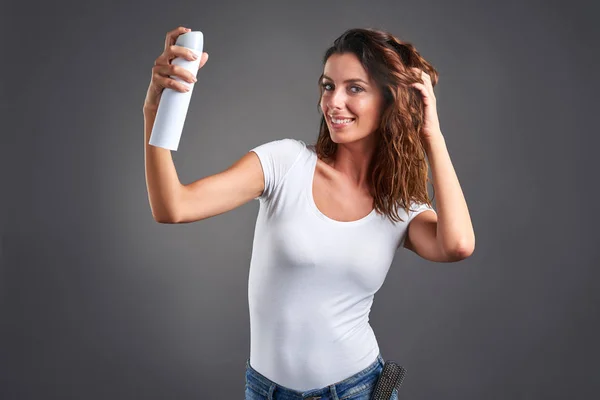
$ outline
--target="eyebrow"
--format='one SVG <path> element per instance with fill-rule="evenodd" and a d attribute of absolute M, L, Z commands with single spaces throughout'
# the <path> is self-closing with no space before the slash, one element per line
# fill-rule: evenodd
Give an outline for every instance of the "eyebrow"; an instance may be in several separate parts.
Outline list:
<path fill-rule="evenodd" d="M 369 83 L 361 79 L 357 78 L 352 78 L 354 79 L 348 79 L 343 82 L 345 83 L 358 82 L 362 82 L 367 85 Z M 324 74 L 322 76 L 322 80 L 325 79 L 333 81 L 331 78 Z"/>

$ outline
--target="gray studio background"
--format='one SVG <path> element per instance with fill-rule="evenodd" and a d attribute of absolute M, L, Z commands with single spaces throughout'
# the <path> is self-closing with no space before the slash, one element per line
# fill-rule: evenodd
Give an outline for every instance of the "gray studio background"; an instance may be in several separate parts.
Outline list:
<path fill-rule="evenodd" d="M 204 221 L 179 225 L 158 224 L 151 217 L 144 176 L 142 107 L 155 59 L 162 53 L 166 33 L 180 25 L 203 31 L 210 59 L 199 72 L 179 149 L 172 153 L 181 182 L 188 183 L 227 168 L 252 147 L 286 136 L 312 142 L 317 138 L 318 78 L 324 51 L 346 28 L 380 27 L 413 44 L 441 73 L 436 92 L 441 126 L 473 220 L 477 242 L 473 257 L 453 265 L 428 262 L 404 249 L 396 257 L 383 287 L 376 295 L 370 320 L 385 358 L 395 360 L 407 369 L 401 399 L 592 399 L 600 389 L 597 340 L 600 335 L 597 166 L 598 128 L 598 8 L 582 2 L 348 1 L 247 2 L 157 1 L 76 3 L 32 1 L 3 3 L 3 88 L 1 258 L 0 278 L 2 337 L 0 352 L 0 399 L 243 399 L 245 363 L 249 355 L 248 272 L 258 200 Z"/>

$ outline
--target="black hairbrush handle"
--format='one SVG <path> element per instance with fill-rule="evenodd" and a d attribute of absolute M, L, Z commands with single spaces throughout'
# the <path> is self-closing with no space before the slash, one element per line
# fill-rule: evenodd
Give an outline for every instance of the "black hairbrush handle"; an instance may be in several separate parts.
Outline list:
<path fill-rule="evenodd" d="M 376 384 L 370 400 L 388 400 L 391 398 L 394 387 L 398 391 L 405 375 L 406 371 L 403 367 L 392 361 L 385 361 L 383 369 Z"/>

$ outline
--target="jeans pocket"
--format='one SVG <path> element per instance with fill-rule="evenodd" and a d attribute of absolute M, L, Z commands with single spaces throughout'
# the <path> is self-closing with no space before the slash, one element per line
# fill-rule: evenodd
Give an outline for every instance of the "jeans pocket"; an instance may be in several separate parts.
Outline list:
<path fill-rule="evenodd" d="M 364 377 L 360 380 L 355 383 L 350 389 L 344 391 L 339 398 L 341 400 L 369 400 L 373 392 L 378 379 L 381 372 L 382 368 L 378 368 L 375 372 Z"/>
<path fill-rule="evenodd" d="M 374 385 L 372 385 L 364 388 L 358 391 L 340 398 L 340 400 L 370 400 L 373 392 L 374 390 Z"/>

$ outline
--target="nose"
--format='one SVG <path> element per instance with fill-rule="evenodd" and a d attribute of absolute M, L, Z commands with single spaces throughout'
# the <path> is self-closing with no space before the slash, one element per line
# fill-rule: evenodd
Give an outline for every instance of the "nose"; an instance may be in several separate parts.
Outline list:
<path fill-rule="evenodd" d="M 342 109 L 345 101 L 345 95 L 343 91 L 341 90 L 335 90 L 331 92 L 330 92 L 326 103 L 328 108 L 331 109 Z"/>

